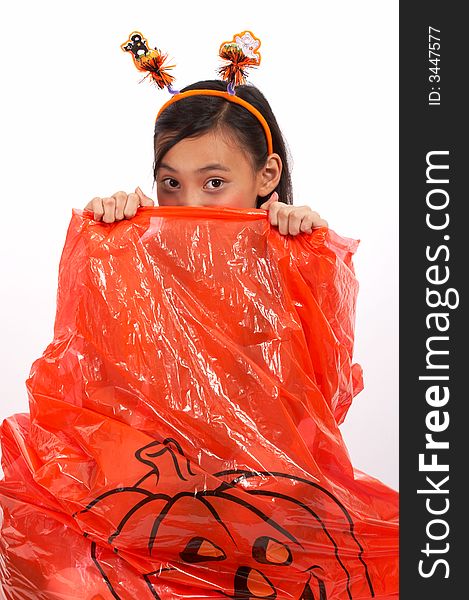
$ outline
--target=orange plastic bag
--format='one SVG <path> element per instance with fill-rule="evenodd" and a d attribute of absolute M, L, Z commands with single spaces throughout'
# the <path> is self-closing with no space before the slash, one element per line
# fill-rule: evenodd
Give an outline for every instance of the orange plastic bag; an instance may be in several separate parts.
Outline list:
<path fill-rule="evenodd" d="M 4 478 L 0 483 L 0 577 L 3 599 L 112 600 L 199 598 L 327 600 L 398 597 L 398 494 L 390 488 L 353 468 L 338 427 L 355 395 L 362 389 L 361 368 L 352 361 L 357 284 L 351 259 L 358 243 L 324 228 L 296 236 L 283 236 L 269 224 L 265 210 L 194 207 L 144 207 L 132 219 L 109 224 L 94 222 L 92 212 L 74 209 L 60 263 L 54 339 L 34 363 L 26 383 L 31 411 L 6 418 L 1 425 Z"/>

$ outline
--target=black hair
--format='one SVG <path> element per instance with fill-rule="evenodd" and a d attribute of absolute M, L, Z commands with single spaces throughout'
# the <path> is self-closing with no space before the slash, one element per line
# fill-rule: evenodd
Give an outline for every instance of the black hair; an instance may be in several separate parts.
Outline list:
<path fill-rule="evenodd" d="M 264 166 L 268 155 L 267 142 L 264 130 L 258 119 L 244 107 L 215 96 L 196 95 L 179 100 L 168 106 L 156 120 L 154 134 L 154 162 L 153 167 L 154 181 L 156 182 L 158 169 L 165 154 L 178 142 L 189 137 L 196 137 L 216 128 L 221 127 L 226 128 L 246 151 L 252 163 L 255 172 Z M 236 86 L 236 95 L 253 105 L 264 117 L 268 124 L 272 134 L 273 152 L 280 156 L 282 163 L 281 178 L 275 190 L 279 196 L 278 200 L 287 204 L 293 204 L 290 168 L 290 156 L 287 150 L 286 143 L 269 103 L 258 88 L 250 84 Z M 227 82 L 220 80 L 206 80 L 191 84 L 179 91 L 183 92 L 194 89 L 209 89 L 227 91 Z M 257 208 L 270 197 L 270 194 L 264 197 L 257 196 Z"/>

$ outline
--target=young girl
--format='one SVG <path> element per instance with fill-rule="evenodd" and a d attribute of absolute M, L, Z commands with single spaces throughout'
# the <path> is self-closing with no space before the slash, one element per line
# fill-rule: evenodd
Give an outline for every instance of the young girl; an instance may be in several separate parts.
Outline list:
<path fill-rule="evenodd" d="M 7 420 L 0 429 L 8 459 L 0 492 L 5 518 L 0 530 L 0 582 L 17 596 L 25 589 L 47 591 L 49 598 L 100 600 L 204 598 L 319 600 L 397 599 L 397 497 L 391 489 L 353 469 L 338 428 L 354 395 L 361 389 L 361 368 L 352 364 L 354 303 L 357 287 L 351 260 L 356 244 L 327 229 L 327 223 L 307 206 L 293 207 L 291 181 L 284 140 L 268 102 L 255 86 L 222 81 L 208 80 L 185 87 L 159 110 L 154 131 L 154 172 L 159 208 L 140 190 L 91 200 L 83 211 L 74 211 L 61 261 L 54 340 L 34 364 L 27 382 L 31 413 Z M 271 224 L 297 240 L 281 238 L 269 227 L 264 215 L 252 209 L 267 209 Z M 129 47 L 137 52 L 143 40 L 136 32 Z M 113 223 L 135 217 L 132 224 Z"/>
<path fill-rule="evenodd" d="M 157 198 L 159 206 L 194 206 L 248 208 L 268 209 L 270 222 L 282 234 L 296 235 L 302 232 L 311 233 L 313 228 L 327 226 L 327 222 L 308 206 L 292 206 L 292 187 L 285 143 L 276 119 L 268 102 L 259 89 L 252 85 L 238 85 L 235 94 L 257 108 L 266 120 L 272 134 L 273 153 L 268 153 L 265 133 L 258 119 L 244 108 L 223 98 L 211 96 L 194 96 L 182 99 L 166 108 L 156 120 L 154 135 L 154 180 L 157 186 Z M 95 220 L 101 220 L 106 223 L 133 218 L 139 206 L 153 206 L 154 202 L 137 187 L 134 193 L 117 192 L 106 198 L 95 197 L 84 208 L 93 211 Z M 227 91 L 227 82 L 219 80 L 209 80 L 195 83 L 184 88 L 181 92 L 199 89 Z"/>

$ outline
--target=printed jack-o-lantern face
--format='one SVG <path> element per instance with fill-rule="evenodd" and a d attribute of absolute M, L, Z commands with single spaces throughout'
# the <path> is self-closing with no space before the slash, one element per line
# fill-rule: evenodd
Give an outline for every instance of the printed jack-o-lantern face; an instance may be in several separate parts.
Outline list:
<path fill-rule="evenodd" d="M 330 491 L 315 482 L 279 472 L 224 471 L 208 475 L 189 463 L 176 441 L 168 439 L 163 442 L 153 442 L 135 452 L 136 459 L 151 468 L 135 485 L 109 490 L 90 502 L 87 507 L 73 515 L 91 541 L 92 557 L 115 599 L 120 597 L 113 583 L 115 575 L 109 567 L 111 560 L 100 558 L 95 538 L 107 531 L 110 548 L 121 558 L 132 561 L 137 555 L 139 564 L 148 567 L 142 576 L 154 599 L 169 600 L 197 591 L 201 597 L 223 597 L 237 600 L 293 598 L 297 600 L 326 600 L 331 597 L 353 599 L 373 596 L 373 588 L 363 556 L 363 549 L 354 532 L 352 518 Z"/>

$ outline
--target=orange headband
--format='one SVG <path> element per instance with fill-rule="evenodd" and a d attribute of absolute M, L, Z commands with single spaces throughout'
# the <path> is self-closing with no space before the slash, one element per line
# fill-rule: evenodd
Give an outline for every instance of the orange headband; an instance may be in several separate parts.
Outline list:
<path fill-rule="evenodd" d="M 271 132 L 268 123 L 260 111 L 247 101 L 235 95 L 235 85 L 245 84 L 247 69 L 258 66 L 262 60 L 259 51 L 261 43 L 249 30 L 234 35 L 232 40 L 224 42 L 220 45 L 219 55 L 226 63 L 218 70 L 223 80 L 228 82 L 227 91 L 204 89 L 197 89 L 180 92 L 172 88 L 174 77 L 170 72 L 174 65 L 166 65 L 167 55 L 156 48 L 150 49 L 144 36 L 138 31 L 134 31 L 129 36 L 128 40 L 121 45 L 122 51 L 131 52 L 134 63 L 138 70 L 148 72 L 146 76 L 161 89 L 167 87 L 172 96 L 159 110 L 156 119 L 171 104 L 183 98 L 198 95 L 204 95 L 221 97 L 245 108 L 257 118 L 264 130 L 269 154 L 273 153 L 273 145 Z"/>
<path fill-rule="evenodd" d="M 244 107 L 245 108 L 258 119 L 264 130 L 266 137 L 268 150 L 268 154 L 273 154 L 273 147 L 271 131 L 264 117 L 253 105 L 241 98 L 225 91 L 206 89 L 195 89 L 175 94 L 159 109 L 156 119 L 157 120 L 161 113 L 170 105 L 177 101 L 187 97 L 198 95 L 217 96 Z"/>

